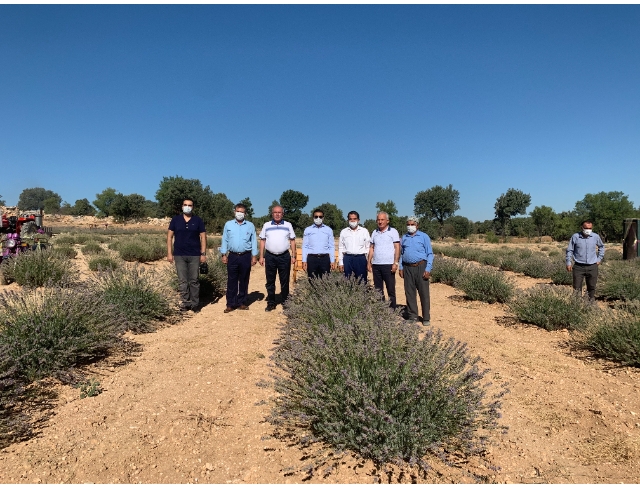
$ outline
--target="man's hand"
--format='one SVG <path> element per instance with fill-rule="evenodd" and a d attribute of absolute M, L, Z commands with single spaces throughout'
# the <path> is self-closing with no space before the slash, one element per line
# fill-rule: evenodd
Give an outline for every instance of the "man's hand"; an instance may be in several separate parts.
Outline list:
<path fill-rule="evenodd" d="M 430 272 L 428 271 L 424 271 L 423 275 L 423 279 L 430 279 Z"/>
<path fill-rule="evenodd" d="M 222 263 L 226 265 L 228 263 L 228 259 L 227 255 L 222 255 L 221 259 Z"/>
<path fill-rule="evenodd" d="M 340 272 L 344 272 L 344 267 L 345 266 L 342 265 L 338 266 Z"/>
<path fill-rule="evenodd" d="M 205 263 L 206 261 L 206 256 L 201 255 L 200 258 L 200 263 Z"/>
<path fill-rule="evenodd" d="M 394 263 L 391 268 L 391 273 L 395 273 L 397 271 L 398 267 L 398 265 Z"/>
<path fill-rule="evenodd" d="M 265 260 L 264 257 L 260 257 L 259 259 L 259 263 L 261 266 L 265 266 L 264 265 Z"/>
<path fill-rule="evenodd" d="M 167 260 L 169 263 L 173 263 L 174 262 L 174 258 L 172 254 L 168 254 L 167 256 Z"/>
<path fill-rule="evenodd" d="M 295 265 L 296 259 L 296 257 L 292 256 L 291 259 L 291 265 Z"/>
<path fill-rule="evenodd" d="M 302 266 L 303 271 L 307 271 L 307 264 L 308 263 L 304 262 L 303 261 Z"/>
<path fill-rule="evenodd" d="M 330 266 L 331 270 L 335 270 L 336 268 L 336 263 L 334 262 L 333 264 L 332 262 Z"/>
<path fill-rule="evenodd" d="M 404 278 L 404 272 L 401 268 L 401 270 L 399 270 L 399 276 L 400 278 Z"/>
<path fill-rule="evenodd" d="M 572 267 L 571 265 L 567 265 L 566 267 L 567 271 L 571 272 L 572 271 Z"/>
<path fill-rule="evenodd" d="M 256 256 L 252 256 L 251 262 L 251 266 L 255 266 L 257 262 L 257 258 Z"/>
<path fill-rule="evenodd" d="M 367 267 L 368 272 L 372 272 L 372 266 L 370 262 L 369 264 L 368 262 Z"/>

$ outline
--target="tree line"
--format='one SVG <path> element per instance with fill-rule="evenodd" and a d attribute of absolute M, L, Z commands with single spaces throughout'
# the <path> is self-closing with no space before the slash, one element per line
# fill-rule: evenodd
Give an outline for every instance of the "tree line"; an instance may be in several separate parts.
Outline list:
<path fill-rule="evenodd" d="M 445 187 L 438 185 L 417 193 L 414 199 L 414 214 L 420 218 L 420 228 L 434 238 L 451 237 L 461 239 L 467 238 L 472 234 L 488 234 L 525 237 L 550 236 L 556 240 L 566 240 L 576 231 L 581 221 L 589 219 L 605 241 L 617 241 L 623 238 L 623 218 L 640 217 L 640 207 L 636 208 L 626 195 L 621 192 L 588 193 L 582 200 L 577 201 L 573 210 L 557 213 L 549 206 L 536 206 L 526 215 L 532 196 L 518 189 L 510 188 L 498 197 L 494 206 L 494 219 L 476 223 L 455 213 L 459 210 L 459 192 L 451 184 Z M 101 217 L 113 216 L 116 221 L 128 221 L 151 217 L 160 218 L 179 214 L 184 196 L 193 199 L 197 215 L 202 216 L 209 232 L 220 232 L 228 219 L 232 216 L 235 203 L 223 193 L 215 193 L 197 179 L 189 179 L 176 176 L 162 178 L 153 202 L 136 193 L 125 195 L 112 188 L 106 188 L 91 202 L 86 198 L 77 201 L 72 205 L 63 201 L 59 194 L 44 188 L 29 188 L 22 191 L 17 205 L 22 209 L 43 209 L 47 214 L 90 215 Z M 249 196 L 236 203 L 245 204 L 247 217 L 259 228 L 270 219 L 272 206 L 281 205 L 285 211 L 285 218 L 299 231 L 312 224 L 312 212 L 305 213 L 310 197 L 299 191 L 290 189 L 283 192 L 278 200 L 273 201 L 263 216 L 256 216 Z M 322 209 L 325 215 L 324 222 L 333 229 L 336 237 L 345 225 L 345 213 L 333 203 L 327 202 L 315 207 Z M 399 215 L 395 201 L 376 202 L 376 210 L 388 213 L 391 226 L 403 231 L 408 215 Z M 362 224 L 371 232 L 377 227 L 375 219 L 367 219 Z"/>

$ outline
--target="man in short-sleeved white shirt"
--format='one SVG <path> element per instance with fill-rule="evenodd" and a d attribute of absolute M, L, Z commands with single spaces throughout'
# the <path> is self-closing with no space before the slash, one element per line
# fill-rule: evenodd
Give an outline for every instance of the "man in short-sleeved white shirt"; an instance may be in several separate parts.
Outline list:
<path fill-rule="evenodd" d="M 389 226 L 389 218 L 387 212 L 378 212 L 376 221 L 378 228 L 371 233 L 368 261 L 368 269 L 373 275 L 374 286 L 382 295 L 384 300 L 383 282 L 386 288 L 391 308 L 396 309 L 395 274 L 398 268 L 398 264 L 400 255 L 400 238 L 397 230 Z"/>
<path fill-rule="evenodd" d="M 281 303 L 285 302 L 289 293 L 289 280 L 291 265 L 295 263 L 296 255 L 295 233 L 291 224 L 283 220 L 284 212 L 282 206 L 275 206 L 272 210 L 272 220 L 265 223 L 259 235 L 260 241 L 260 265 L 265 266 L 266 277 L 267 303 L 266 311 L 271 311 L 276 308 L 275 285 L 276 273 L 279 274 L 279 278 L 281 290 Z"/>

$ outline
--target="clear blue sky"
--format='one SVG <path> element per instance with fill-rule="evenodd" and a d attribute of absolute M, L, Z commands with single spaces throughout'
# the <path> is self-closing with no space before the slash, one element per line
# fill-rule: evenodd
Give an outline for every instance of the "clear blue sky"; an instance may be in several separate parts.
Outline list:
<path fill-rule="evenodd" d="M 460 214 L 475 220 L 493 219 L 495 198 L 512 186 L 531 194 L 533 206 L 547 204 L 557 211 L 570 210 L 587 192 L 622 191 L 640 205 L 640 6 L 469 5 L 357 6 L 265 6 L 1 5 L 0 18 L 0 193 L 8 204 L 15 204 L 23 188 L 41 186 L 59 193 L 68 203 L 85 197 L 92 201 L 106 186 L 153 199 L 163 175 L 196 178 L 235 201 L 249 195 L 259 216 L 287 188 L 310 195 L 308 210 L 324 202 L 336 203 L 343 211 L 358 210 L 363 218 L 374 217 L 376 201 L 394 200 L 401 214 L 412 214 L 414 194 L 435 185 L 452 185 L 460 191 Z"/>

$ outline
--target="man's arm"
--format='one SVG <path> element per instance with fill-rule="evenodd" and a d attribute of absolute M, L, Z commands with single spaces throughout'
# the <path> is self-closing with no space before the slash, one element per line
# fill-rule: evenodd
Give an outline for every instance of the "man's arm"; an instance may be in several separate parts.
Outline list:
<path fill-rule="evenodd" d="M 333 271 L 336 267 L 335 256 L 335 240 L 333 232 L 333 230 L 329 228 L 328 236 L 329 244 L 329 249 L 330 249 L 329 253 L 331 266 L 330 266 Z"/>
<path fill-rule="evenodd" d="M 370 242 L 369 251 L 367 259 L 367 268 L 369 272 L 372 272 L 372 261 L 374 250 L 374 243 L 372 242 Z"/>
<path fill-rule="evenodd" d="M 291 264 L 295 264 L 296 258 L 297 258 L 296 247 L 296 242 L 295 238 L 291 239 L 290 238 L 291 258 Z"/>
<path fill-rule="evenodd" d="M 257 236 L 255 227 L 251 222 L 252 230 L 251 239 L 252 251 L 251 249 L 252 255 L 252 266 L 256 264 L 257 260 L 258 253 L 257 240 Z"/>
<path fill-rule="evenodd" d="M 261 266 L 264 266 L 264 257 L 265 243 L 265 239 L 260 239 L 260 243 L 259 248 L 260 246 L 259 255 L 259 262 Z"/>
<path fill-rule="evenodd" d="M 339 237 L 338 254 L 338 262 L 341 270 L 343 270 L 343 262 L 345 246 L 343 241 L 342 232 L 341 232 Z"/>
<path fill-rule="evenodd" d="M 206 254 L 206 232 L 201 232 L 200 235 L 200 251 L 201 249 L 200 262 L 205 264 L 206 260 L 206 255 L 202 255 L 202 254 Z"/>
<path fill-rule="evenodd" d="M 170 230 L 168 230 L 167 239 L 167 258 L 168 262 L 172 263 L 174 259 L 173 256 L 173 248 L 172 250 L 173 244 L 172 246 L 173 242 L 174 231 Z"/>
<path fill-rule="evenodd" d="M 598 246 L 598 251 L 597 258 L 598 256 L 597 264 L 599 265 L 603 259 L 604 258 L 605 248 L 604 244 L 601 238 L 598 235 L 598 241 L 596 242 Z"/>
<path fill-rule="evenodd" d="M 229 263 L 228 262 L 227 252 L 229 247 L 227 227 L 227 223 L 225 223 L 222 234 L 220 253 L 221 253 L 221 261 L 225 264 Z"/>
<path fill-rule="evenodd" d="M 392 273 L 393 273 L 397 270 L 398 266 L 395 262 L 399 262 L 401 249 L 400 242 L 394 242 L 394 263 L 392 266 Z"/>
<path fill-rule="evenodd" d="M 572 258 L 574 253 L 574 249 L 575 241 L 574 243 L 574 239 L 573 235 L 570 239 L 566 252 L 566 267 L 568 271 L 572 271 Z"/>
<path fill-rule="evenodd" d="M 434 255 L 431 244 L 430 238 L 427 236 L 425 236 L 425 244 L 427 255 L 427 262 L 423 276 L 423 278 L 428 279 L 430 278 L 430 274 L 433 264 L 434 259 Z"/>

